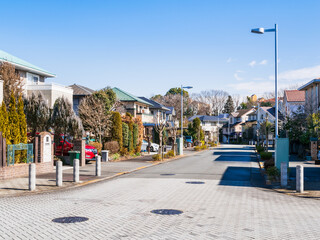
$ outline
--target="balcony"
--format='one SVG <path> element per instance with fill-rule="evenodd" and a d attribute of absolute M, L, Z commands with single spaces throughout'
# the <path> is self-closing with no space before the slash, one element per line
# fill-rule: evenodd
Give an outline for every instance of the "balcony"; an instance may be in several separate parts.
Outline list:
<path fill-rule="evenodd" d="M 141 113 L 136 113 L 136 116 L 140 118 L 141 118 L 141 119 L 143 123 L 155 123 L 154 115 L 153 114 Z"/>

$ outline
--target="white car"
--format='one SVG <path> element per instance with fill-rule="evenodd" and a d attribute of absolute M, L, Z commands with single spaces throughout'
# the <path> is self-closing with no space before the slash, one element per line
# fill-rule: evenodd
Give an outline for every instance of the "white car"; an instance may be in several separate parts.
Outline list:
<path fill-rule="evenodd" d="M 155 143 L 151 143 L 150 150 L 152 152 L 157 152 L 159 149 L 159 145 Z M 143 140 L 141 148 L 141 151 L 147 151 L 148 143 L 146 140 Z"/>

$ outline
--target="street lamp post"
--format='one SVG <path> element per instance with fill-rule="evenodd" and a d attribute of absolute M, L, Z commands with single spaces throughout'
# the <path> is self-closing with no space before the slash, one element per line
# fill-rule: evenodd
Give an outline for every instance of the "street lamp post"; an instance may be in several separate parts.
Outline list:
<path fill-rule="evenodd" d="M 181 141 L 183 141 L 183 89 L 190 89 L 194 87 L 191 86 L 185 86 L 185 88 L 182 84 L 181 86 Z"/>
<path fill-rule="evenodd" d="M 275 113 L 276 117 L 275 124 L 275 137 L 277 140 L 278 136 L 278 27 L 276 23 L 275 26 L 275 27 L 271 29 L 258 28 L 254 29 L 251 30 L 252 33 L 262 34 L 266 32 L 274 32 L 275 34 Z"/>

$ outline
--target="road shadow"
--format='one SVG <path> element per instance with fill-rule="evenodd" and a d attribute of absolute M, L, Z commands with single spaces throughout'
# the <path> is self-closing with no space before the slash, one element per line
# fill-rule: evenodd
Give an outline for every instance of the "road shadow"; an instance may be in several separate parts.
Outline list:
<path fill-rule="evenodd" d="M 252 154 L 249 152 L 228 152 L 220 151 L 217 151 L 213 152 L 213 155 L 220 155 L 213 161 L 224 161 L 241 162 L 249 162 L 253 161 L 252 158 Z"/>
<path fill-rule="evenodd" d="M 260 168 L 245 167 L 229 166 L 225 171 L 223 174 L 219 183 L 219 185 L 228 186 L 234 186 L 253 187 L 266 187 L 264 180 L 260 172 Z"/>
<path fill-rule="evenodd" d="M 314 191 L 320 190 L 320 168 L 318 167 L 305 167 L 304 170 L 304 190 L 309 191 L 307 190 Z M 289 177 L 290 183 L 289 185 L 293 188 L 291 189 L 295 189 L 296 185 L 296 168 L 294 167 L 290 167 L 289 170 Z"/>

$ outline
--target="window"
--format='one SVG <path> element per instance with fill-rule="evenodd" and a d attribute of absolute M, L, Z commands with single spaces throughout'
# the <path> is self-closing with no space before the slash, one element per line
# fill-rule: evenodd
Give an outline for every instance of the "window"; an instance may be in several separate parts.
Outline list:
<path fill-rule="evenodd" d="M 27 73 L 27 77 L 28 81 L 35 83 L 37 83 L 41 80 L 40 79 L 39 75 L 31 74 L 32 73 Z"/>

